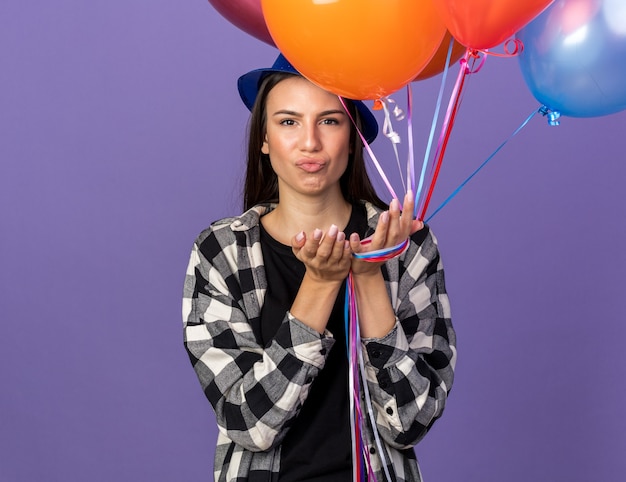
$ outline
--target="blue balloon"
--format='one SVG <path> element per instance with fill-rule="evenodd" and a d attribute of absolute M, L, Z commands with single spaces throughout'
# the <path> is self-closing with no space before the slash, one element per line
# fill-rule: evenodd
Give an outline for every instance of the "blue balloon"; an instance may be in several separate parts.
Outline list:
<path fill-rule="evenodd" d="M 556 0 L 547 10 L 517 33 L 516 37 L 524 43 L 524 50 L 519 56 L 520 66 L 527 86 L 536 99 L 551 110 L 573 117 L 591 117 L 607 115 L 626 109 L 626 0 Z"/>

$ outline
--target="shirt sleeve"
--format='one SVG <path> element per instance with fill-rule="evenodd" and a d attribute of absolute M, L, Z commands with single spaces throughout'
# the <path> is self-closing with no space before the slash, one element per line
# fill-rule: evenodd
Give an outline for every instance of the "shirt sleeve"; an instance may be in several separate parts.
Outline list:
<path fill-rule="evenodd" d="M 372 401 L 377 428 L 382 438 L 390 445 L 398 449 L 410 448 L 423 438 L 433 424 L 442 414 L 453 382 L 456 359 L 456 337 L 451 323 L 450 308 L 444 281 L 444 273 L 435 238 L 426 227 L 414 235 L 407 251 L 400 257 L 385 264 L 387 284 L 397 318 L 395 328 L 383 338 L 362 340 L 367 382 Z"/>
<path fill-rule="evenodd" d="M 285 321 L 270 344 L 266 347 L 260 346 L 255 337 L 244 308 L 244 297 L 253 295 L 258 286 L 250 286 L 248 290 L 242 289 L 240 275 L 236 267 L 236 246 L 220 246 L 212 232 L 205 239 L 194 244 L 185 278 L 183 304 L 184 343 L 203 390 L 214 409 L 219 430 L 234 442 L 250 451 L 263 451 L 271 449 L 280 443 L 286 434 L 289 420 L 296 416 L 308 394 L 312 382 L 325 363 L 325 357 L 334 342 L 329 333 L 321 335 L 287 313 Z"/>

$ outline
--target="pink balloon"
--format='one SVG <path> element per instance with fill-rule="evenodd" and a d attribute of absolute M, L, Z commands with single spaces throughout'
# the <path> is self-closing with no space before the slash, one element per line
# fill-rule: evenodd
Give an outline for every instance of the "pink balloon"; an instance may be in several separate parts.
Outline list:
<path fill-rule="evenodd" d="M 209 0 L 209 2 L 221 15 L 238 28 L 258 39 L 272 46 L 276 46 L 267 28 L 263 15 L 261 5 L 261 0 Z"/>

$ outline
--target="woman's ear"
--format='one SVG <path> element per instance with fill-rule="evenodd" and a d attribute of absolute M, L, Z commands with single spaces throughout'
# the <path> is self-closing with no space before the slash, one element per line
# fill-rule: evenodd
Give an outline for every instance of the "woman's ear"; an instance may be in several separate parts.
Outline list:
<path fill-rule="evenodd" d="M 268 155 L 269 155 L 269 145 L 267 139 L 267 134 L 266 136 L 265 134 L 264 139 L 261 149 L 261 153 Z"/>

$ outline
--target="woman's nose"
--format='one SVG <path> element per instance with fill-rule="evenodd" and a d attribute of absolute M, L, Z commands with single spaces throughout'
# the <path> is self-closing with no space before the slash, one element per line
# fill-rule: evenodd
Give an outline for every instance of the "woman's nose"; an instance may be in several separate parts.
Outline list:
<path fill-rule="evenodd" d="M 309 151 L 315 151 L 319 149 L 321 145 L 320 134 L 317 124 L 308 124 L 303 126 L 301 138 L 301 149 Z"/>

